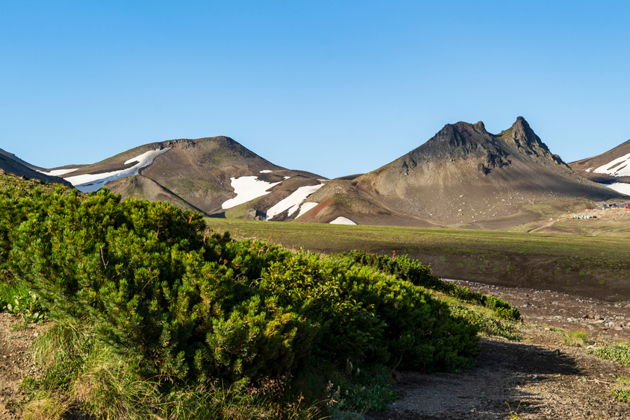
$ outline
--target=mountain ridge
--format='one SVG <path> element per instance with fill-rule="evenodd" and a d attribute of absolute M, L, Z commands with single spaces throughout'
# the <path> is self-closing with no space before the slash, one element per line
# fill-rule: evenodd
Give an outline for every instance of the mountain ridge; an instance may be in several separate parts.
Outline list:
<path fill-rule="evenodd" d="M 485 228 L 508 227 L 542 217 L 540 206 L 561 210 L 576 204 L 620 198 L 620 193 L 595 183 L 577 173 L 547 146 L 523 117 L 519 116 L 510 127 L 496 134 L 488 132 L 482 120 L 475 123 L 459 122 L 446 124 L 430 139 L 396 159 L 370 172 L 328 180 L 311 172 L 287 169 L 271 162 L 227 136 L 164 140 L 137 146 L 92 164 L 59 167 L 48 171 L 59 174 L 81 191 L 92 192 L 105 186 L 124 197 L 169 201 L 179 207 L 218 217 L 334 223 L 389 224 L 420 226 L 447 226 Z"/>

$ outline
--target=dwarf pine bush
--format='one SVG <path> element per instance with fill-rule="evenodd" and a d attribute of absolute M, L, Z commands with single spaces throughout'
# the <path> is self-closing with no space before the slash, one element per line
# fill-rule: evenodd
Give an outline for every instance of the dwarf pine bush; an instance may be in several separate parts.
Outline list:
<path fill-rule="evenodd" d="M 484 295 L 478 292 L 472 292 L 467 288 L 443 281 L 434 276 L 428 268 L 419 261 L 405 255 L 394 257 L 372 254 L 357 250 L 353 250 L 343 254 L 357 263 L 373 267 L 380 271 L 394 275 L 399 279 L 408 281 L 416 285 L 439 291 L 462 300 L 481 305 L 493 310 L 498 317 L 509 320 L 520 320 L 520 315 L 518 309 L 512 306 L 507 302 L 497 297 Z"/>
<path fill-rule="evenodd" d="M 447 305 L 431 297 L 422 286 L 430 286 L 435 282 L 427 268 L 387 261 L 387 269 L 372 267 L 352 256 L 324 256 L 303 252 L 293 253 L 283 248 L 256 241 L 232 241 L 228 235 L 207 236 L 201 216 L 167 204 L 125 199 L 105 190 L 86 196 L 61 187 L 53 192 L 15 190 L 0 188 L 0 269 L 14 280 L 23 282 L 37 294 L 53 320 L 89 326 L 91 340 L 119 355 L 136 377 L 152 378 L 169 392 L 182 387 L 203 387 L 215 383 L 258 383 L 269 378 L 290 378 L 307 365 L 315 366 L 321 363 L 343 366 L 350 362 L 357 366 L 387 365 L 426 370 L 463 367 L 477 350 L 477 328 L 463 318 L 452 314 Z"/>

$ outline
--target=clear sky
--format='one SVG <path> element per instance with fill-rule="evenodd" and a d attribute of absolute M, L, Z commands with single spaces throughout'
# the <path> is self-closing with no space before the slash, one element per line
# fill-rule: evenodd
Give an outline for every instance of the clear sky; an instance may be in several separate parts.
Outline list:
<path fill-rule="evenodd" d="M 227 135 L 278 165 L 308 170 L 330 177 L 374 170 L 423 143 L 448 122 L 483 120 L 491 133 L 509 127 L 518 115 L 523 115 L 553 152 L 570 161 L 600 153 L 630 138 L 630 4 L 625 1 L 393 1 L 294 0 L 282 1 L 55 1 L 1 0 L 0 5 L 0 147 L 44 168 L 73 163 L 91 163 L 140 144 L 167 139 Z"/>

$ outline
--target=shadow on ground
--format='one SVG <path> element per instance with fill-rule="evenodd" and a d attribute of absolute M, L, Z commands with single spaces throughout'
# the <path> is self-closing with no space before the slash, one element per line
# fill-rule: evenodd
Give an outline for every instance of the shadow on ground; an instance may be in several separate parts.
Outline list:
<path fill-rule="evenodd" d="M 540 411 L 546 396 L 521 391 L 519 388 L 530 383 L 547 381 L 553 376 L 578 376 L 582 374 L 571 357 L 557 350 L 551 350 L 535 345 L 494 340 L 481 339 L 481 354 L 477 359 L 477 367 L 459 374 L 451 373 L 430 374 L 402 373 L 397 388 L 401 398 L 384 411 L 367 415 L 368 420 L 431 419 L 476 419 L 504 418 L 513 413 L 534 415 Z"/>

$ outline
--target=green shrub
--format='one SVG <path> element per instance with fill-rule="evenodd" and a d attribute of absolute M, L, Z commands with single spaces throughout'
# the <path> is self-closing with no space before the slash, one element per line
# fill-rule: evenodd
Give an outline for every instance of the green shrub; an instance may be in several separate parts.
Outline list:
<path fill-rule="evenodd" d="M 354 250 L 343 254 L 357 263 L 374 267 L 380 271 L 390 274 L 419 286 L 421 286 L 441 292 L 464 301 L 471 302 L 481 305 L 493 310 L 499 318 L 510 320 L 520 320 L 520 314 L 519 310 L 511 306 L 508 302 L 496 297 L 484 295 L 478 292 L 472 292 L 467 287 L 459 286 L 451 282 L 445 282 L 432 275 L 430 269 L 417 260 L 404 255 L 392 257 L 367 253 L 363 251 Z"/>
<path fill-rule="evenodd" d="M 35 190 L 30 194 L 1 192 L 0 207 L 7 210 L 0 214 L 3 259 L 0 263 L 3 272 L 32 288 L 55 321 L 88 325 L 93 342 L 111 349 L 125 360 L 125 373 L 138 378 L 157 378 L 161 393 L 184 387 L 203 387 L 219 379 L 226 384 L 244 383 L 259 384 L 270 378 L 290 377 L 307 365 L 324 361 L 341 366 L 350 361 L 359 367 L 379 364 L 424 370 L 455 369 L 464 366 L 477 350 L 477 328 L 460 317 L 452 315 L 447 305 L 431 297 L 420 283 L 398 279 L 417 275 L 418 265 L 404 266 L 391 275 L 358 263 L 348 256 L 328 257 L 306 253 L 292 253 L 279 247 L 255 241 L 232 241 L 227 235 L 203 237 L 205 225 L 199 215 L 177 209 L 169 204 L 127 200 L 104 190 L 88 197 L 61 187 L 52 193 Z M 68 372 L 89 368 L 85 357 L 80 358 L 81 368 L 66 366 L 73 358 L 53 365 Z M 77 373 L 63 380 L 70 383 L 82 375 Z M 89 354 L 101 347 L 84 350 Z"/>

